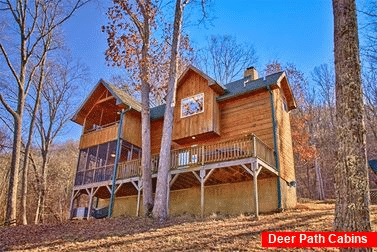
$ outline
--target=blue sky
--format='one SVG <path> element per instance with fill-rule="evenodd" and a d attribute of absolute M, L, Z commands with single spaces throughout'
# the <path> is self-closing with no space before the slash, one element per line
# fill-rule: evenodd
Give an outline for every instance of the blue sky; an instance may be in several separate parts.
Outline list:
<path fill-rule="evenodd" d="M 256 67 L 261 73 L 265 64 L 274 59 L 284 62 L 293 63 L 309 77 L 314 67 L 324 63 L 333 64 L 333 24 L 331 0 L 293 0 L 289 1 L 277 0 L 236 0 L 230 1 L 220 0 L 215 2 L 212 15 L 216 17 L 212 26 L 203 27 L 187 26 L 185 28 L 194 44 L 198 46 L 202 45 L 205 37 L 214 34 L 227 34 L 236 36 L 239 42 L 253 44 L 259 57 L 259 61 Z M 89 67 L 90 73 L 89 83 L 85 83 L 84 92 L 88 93 L 100 78 L 109 79 L 116 70 L 107 66 L 104 57 L 104 52 L 106 48 L 106 34 L 101 32 L 101 26 L 107 22 L 106 11 L 111 1 L 107 0 L 96 3 L 92 3 L 79 11 L 67 24 L 64 28 L 67 43 L 74 58 L 78 59 Z M 80 128 L 70 123 L 69 138 L 78 139 L 81 132 Z"/>

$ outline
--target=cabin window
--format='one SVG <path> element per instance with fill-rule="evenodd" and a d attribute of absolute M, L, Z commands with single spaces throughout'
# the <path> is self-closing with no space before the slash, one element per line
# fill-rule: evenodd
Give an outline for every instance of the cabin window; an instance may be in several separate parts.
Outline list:
<path fill-rule="evenodd" d="M 204 93 L 200 93 L 193 96 L 188 97 L 181 100 L 181 118 L 187 117 L 204 112 Z"/>
<path fill-rule="evenodd" d="M 178 166 L 184 166 L 189 164 L 190 163 L 189 158 L 189 153 L 190 155 L 189 151 L 183 151 L 185 152 L 180 152 L 178 155 Z"/>
<path fill-rule="evenodd" d="M 198 154 L 192 154 L 192 152 L 191 152 L 187 150 L 187 151 L 180 152 L 178 155 L 178 166 L 186 166 L 186 165 L 198 163 Z"/>

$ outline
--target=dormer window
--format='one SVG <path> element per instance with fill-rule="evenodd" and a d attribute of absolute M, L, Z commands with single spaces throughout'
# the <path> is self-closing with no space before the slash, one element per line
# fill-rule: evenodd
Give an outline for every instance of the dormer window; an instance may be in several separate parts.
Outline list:
<path fill-rule="evenodd" d="M 204 112 L 204 93 L 200 93 L 183 99 L 181 101 L 181 118 L 189 117 L 190 116 Z"/>

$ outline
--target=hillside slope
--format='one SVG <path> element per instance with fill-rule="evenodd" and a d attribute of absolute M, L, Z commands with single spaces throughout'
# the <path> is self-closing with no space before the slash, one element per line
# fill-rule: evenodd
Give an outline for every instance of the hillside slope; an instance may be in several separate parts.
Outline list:
<path fill-rule="evenodd" d="M 300 203 L 295 209 L 279 213 L 261 215 L 259 220 L 248 216 L 228 217 L 212 215 L 206 218 L 203 222 L 190 216 L 182 216 L 173 218 L 161 227 L 150 220 L 128 217 L 105 220 L 71 221 L 66 223 L 51 225 L 41 225 L 19 226 L 0 229 L 0 251 L 5 250 L 61 251 L 174 251 L 178 250 L 195 251 L 217 250 L 226 251 L 232 250 L 245 251 L 266 251 L 261 246 L 260 232 L 273 230 L 289 231 L 331 231 L 335 205 L 323 202 Z M 372 222 L 375 227 L 377 218 L 377 208 L 372 206 Z"/>

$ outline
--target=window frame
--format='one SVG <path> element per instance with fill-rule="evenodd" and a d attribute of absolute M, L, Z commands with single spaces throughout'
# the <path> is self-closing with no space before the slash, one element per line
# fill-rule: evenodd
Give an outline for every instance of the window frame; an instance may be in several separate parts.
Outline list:
<path fill-rule="evenodd" d="M 199 114 L 203 113 L 205 110 L 205 105 L 204 107 L 205 102 L 205 98 L 204 93 L 199 93 L 197 94 L 183 98 L 182 100 L 181 98 L 180 113 L 180 118 L 185 118 Z M 200 112 L 192 113 L 194 114 L 184 115 L 183 112 L 183 105 L 185 100 L 188 100 L 198 96 L 201 97 L 203 100 L 202 108 Z"/>

